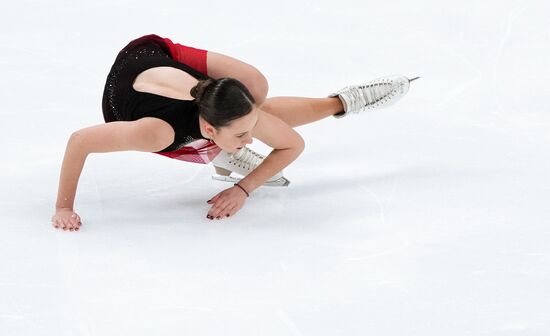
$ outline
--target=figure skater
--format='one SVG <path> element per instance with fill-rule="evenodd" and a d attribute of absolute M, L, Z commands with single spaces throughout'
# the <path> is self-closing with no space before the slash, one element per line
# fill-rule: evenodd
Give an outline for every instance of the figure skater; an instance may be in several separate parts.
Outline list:
<path fill-rule="evenodd" d="M 73 210 L 78 181 L 88 154 L 121 151 L 138 151 L 149 152 L 184 161 L 206 164 L 212 162 L 216 172 L 215 179 L 233 182 L 231 187 L 220 192 L 206 202 L 211 205 L 206 217 L 211 220 L 234 215 L 243 205 L 252 192 L 262 185 L 285 186 L 289 184 L 282 171 L 304 151 L 304 139 L 292 128 L 330 117 L 341 118 L 351 114 L 388 106 L 401 98 L 408 92 L 410 80 L 403 76 L 390 76 L 377 79 L 365 84 L 348 86 L 323 98 L 283 97 L 266 98 L 268 91 L 268 83 L 265 77 L 254 67 L 237 59 L 218 53 L 174 43 L 170 39 L 151 34 L 133 40 L 119 52 L 106 79 L 102 104 L 105 123 L 75 131 L 69 138 L 62 164 L 55 212 L 52 221 L 54 228 L 77 232 L 82 224 L 80 216 Z M 265 157 L 246 147 L 254 137 L 274 149 Z"/>

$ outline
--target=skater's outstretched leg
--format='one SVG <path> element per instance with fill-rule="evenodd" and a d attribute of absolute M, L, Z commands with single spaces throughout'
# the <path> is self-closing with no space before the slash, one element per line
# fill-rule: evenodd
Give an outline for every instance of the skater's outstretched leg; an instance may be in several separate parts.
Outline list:
<path fill-rule="evenodd" d="M 260 109 L 276 116 L 291 126 L 294 127 L 314 122 L 330 116 L 341 118 L 347 115 L 391 106 L 405 95 L 408 91 L 410 82 L 418 78 L 409 79 L 404 76 L 394 76 L 396 75 L 378 78 L 367 83 L 356 85 L 350 85 L 332 94 L 327 98 L 280 97 L 276 97 L 268 98 L 260 108 Z"/>
<path fill-rule="evenodd" d="M 292 127 L 296 127 L 314 122 L 344 111 L 342 101 L 336 97 L 330 98 L 314 98 L 281 96 L 268 98 L 260 108 L 261 110 L 276 116 Z"/>

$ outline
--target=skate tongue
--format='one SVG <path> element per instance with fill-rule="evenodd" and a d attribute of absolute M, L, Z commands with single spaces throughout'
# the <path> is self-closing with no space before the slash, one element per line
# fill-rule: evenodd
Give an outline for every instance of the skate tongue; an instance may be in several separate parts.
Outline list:
<path fill-rule="evenodd" d="M 262 156 L 250 149 L 245 146 L 240 150 L 232 155 L 232 158 L 242 164 L 245 164 L 254 169 L 260 164 L 262 160 Z"/>

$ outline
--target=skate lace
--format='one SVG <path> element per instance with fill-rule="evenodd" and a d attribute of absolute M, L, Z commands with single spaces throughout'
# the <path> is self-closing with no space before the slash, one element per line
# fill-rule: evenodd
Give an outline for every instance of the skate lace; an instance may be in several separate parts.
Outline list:
<path fill-rule="evenodd" d="M 348 95 L 352 99 L 349 99 L 352 105 L 349 110 L 357 112 L 367 109 L 376 108 L 389 102 L 397 92 L 396 88 L 394 88 L 394 81 L 389 78 L 381 78 L 369 83 L 353 87 L 347 87 L 339 91 Z"/>
<path fill-rule="evenodd" d="M 359 86 L 359 90 L 358 91 L 368 96 L 367 91 L 370 95 L 370 99 L 365 99 L 363 107 L 377 107 L 385 103 L 391 99 L 395 92 L 392 88 L 392 80 L 388 79 L 382 79 L 382 80 Z"/>
<path fill-rule="evenodd" d="M 231 155 L 232 160 L 229 162 L 235 165 L 244 168 L 248 170 L 253 170 L 262 162 L 265 157 L 262 155 L 252 150 L 247 147 L 243 147 L 240 151 Z"/>

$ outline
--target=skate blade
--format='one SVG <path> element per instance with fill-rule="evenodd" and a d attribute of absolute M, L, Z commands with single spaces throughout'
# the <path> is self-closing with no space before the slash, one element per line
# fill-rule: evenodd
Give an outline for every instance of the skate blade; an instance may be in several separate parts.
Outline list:
<path fill-rule="evenodd" d="M 287 187 L 290 183 L 290 181 L 284 177 L 281 177 L 277 179 L 272 181 L 268 181 L 264 183 L 263 182 L 263 186 L 282 187 Z M 229 175 L 230 176 L 216 174 L 212 174 L 212 179 L 219 181 L 235 183 L 239 182 L 242 178 Z"/>
<path fill-rule="evenodd" d="M 420 78 L 419 76 L 411 79 L 409 79 L 409 83 Z"/>

